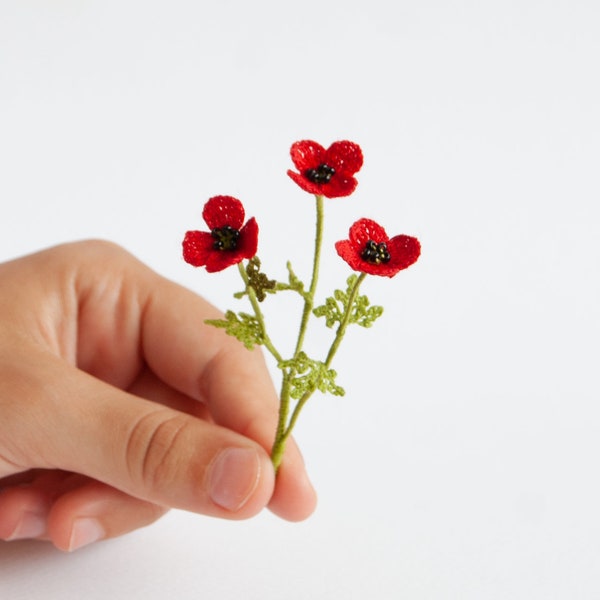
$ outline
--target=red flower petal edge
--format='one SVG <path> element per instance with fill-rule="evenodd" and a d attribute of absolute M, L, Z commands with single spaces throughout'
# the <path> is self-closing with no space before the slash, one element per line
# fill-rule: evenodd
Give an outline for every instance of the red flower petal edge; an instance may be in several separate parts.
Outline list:
<path fill-rule="evenodd" d="M 293 162 L 298 172 L 288 170 L 288 175 L 304 190 L 312 194 L 324 196 L 330 198 L 348 196 L 354 191 L 358 182 L 353 175 L 361 169 L 363 162 L 363 156 L 360 146 L 353 142 L 345 140 L 335 142 L 327 149 L 316 142 L 311 140 L 303 140 L 294 143 L 291 148 L 290 153 Z"/>
<path fill-rule="evenodd" d="M 216 196 L 209 199 L 203 209 L 203 217 L 211 231 L 187 231 L 182 242 L 184 261 L 196 267 L 204 266 L 208 272 L 216 272 L 255 256 L 258 244 L 258 226 L 254 218 L 249 219 L 244 226 L 245 211 L 241 202 L 236 198 L 229 196 Z"/>
<path fill-rule="evenodd" d="M 353 270 L 373 275 L 392 277 L 402 270 L 416 262 L 420 255 L 421 249 L 420 243 L 417 238 L 405 235 L 400 235 L 389 238 L 383 227 L 374 221 L 364 218 L 358 220 L 350 227 L 348 240 L 339 241 L 334 245 L 340 257 L 347 262 Z"/>

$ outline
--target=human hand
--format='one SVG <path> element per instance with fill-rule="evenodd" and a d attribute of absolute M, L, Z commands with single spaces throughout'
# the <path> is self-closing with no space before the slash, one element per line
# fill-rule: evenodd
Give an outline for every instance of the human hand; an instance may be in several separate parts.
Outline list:
<path fill-rule="evenodd" d="M 62 550 L 72 550 L 99 539 L 114 537 L 151 523 L 172 507 L 228 519 L 250 518 L 267 506 L 276 514 L 288 520 L 303 520 L 314 510 L 316 499 L 297 447 L 291 443 L 276 479 L 269 456 L 277 417 L 278 401 L 260 351 L 250 351 L 222 332 L 204 324 L 204 319 L 219 317 L 219 312 L 202 298 L 161 277 L 120 248 L 106 242 L 91 241 L 62 245 L 0 265 L 0 539 L 46 539 Z"/>

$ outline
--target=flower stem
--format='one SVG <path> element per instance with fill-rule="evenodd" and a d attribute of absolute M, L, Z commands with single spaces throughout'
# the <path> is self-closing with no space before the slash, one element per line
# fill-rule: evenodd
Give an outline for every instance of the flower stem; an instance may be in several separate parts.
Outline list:
<path fill-rule="evenodd" d="M 285 449 L 285 443 L 289 433 L 286 434 L 286 425 L 289 412 L 290 402 L 290 394 L 289 390 L 290 384 L 290 374 L 284 371 L 280 396 L 280 401 L 278 421 L 275 439 L 271 451 L 271 460 L 276 473 L 282 461 Z"/>
<path fill-rule="evenodd" d="M 275 443 L 274 443 L 271 455 L 272 460 L 275 467 L 277 469 L 281 461 L 285 447 L 285 443 L 292 431 L 297 421 L 301 411 L 316 389 L 318 384 L 316 384 L 306 391 L 298 401 L 286 427 L 287 415 L 289 408 L 289 373 L 286 380 L 284 377 L 284 385 L 282 386 L 281 407 L 285 407 L 285 415 L 280 410 L 280 416 Z M 336 332 L 336 335 L 329 350 L 324 364 L 328 368 L 331 364 L 344 336 L 352 314 L 352 310 L 361 285 L 367 275 L 362 272 L 357 279 L 349 295 L 344 314 Z"/>
<path fill-rule="evenodd" d="M 324 209 L 323 195 L 316 195 L 316 215 L 315 240 L 312 275 L 309 290 L 304 296 L 304 306 L 296 346 L 294 352 L 294 357 L 298 356 L 303 346 L 308 323 L 313 307 L 318 281 L 323 233 Z M 296 406 L 292 417 L 293 423 L 287 424 L 290 407 L 290 383 L 296 373 L 293 368 L 288 371 L 284 371 L 280 397 L 279 416 L 275 439 L 271 452 L 271 459 L 276 471 L 277 471 L 281 463 L 285 449 L 285 444 L 299 413 L 298 404 L 304 404 L 312 392 L 305 394 L 306 398 L 301 398 Z"/>
<path fill-rule="evenodd" d="M 290 394 L 289 390 L 291 377 L 289 373 L 284 370 L 280 398 L 280 402 L 278 420 L 275 439 L 271 452 L 271 459 L 276 472 L 282 460 L 285 449 L 285 442 L 289 433 L 286 434 L 286 425 L 289 412 L 290 400 Z M 245 285 L 245 289 L 248 294 L 249 299 L 254 311 L 255 316 L 260 326 L 264 345 L 278 363 L 282 362 L 282 357 L 273 344 L 267 332 L 264 317 L 259 304 L 254 288 L 250 285 L 248 276 L 245 269 L 240 262 L 238 264 L 238 269 Z"/>
<path fill-rule="evenodd" d="M 313 306 L 318 280 L 323 232 L 324 211 L 322 195 L 316 195 L 316 216 L 315 245 L 313 261 L 313 269 L 310 287 L 305 299 L 304 307 L 296 346 L 293 356 L 297 356 L 301 350 L 303 345 L 308 322 Z"/>
<path fill-rule="evenodd" d="M 346 329 L 350 321 L 353 306 L 359 291 L 360 286 L 366 277 L 366 273 L 362 272 L 358 277 L 349 295 L 345 312 L 336 331 L 336 335 L 327 355 L 324 366 L 329 367 L 334 357 L 345 334 Z"/>
<path fill-rule="evenodd" d="M 249 280 L 245 269 L 241 263 L 238 263 L 238 269 L 242 278 L 257 320 L 260 326 L 264 345 L 267 349 L 278 362 L 282 362 L 282 357 L 273 344 L 267 332 L 264 317 L 260 308 L 259 303 L 254 288 L 249 284 Z"/>

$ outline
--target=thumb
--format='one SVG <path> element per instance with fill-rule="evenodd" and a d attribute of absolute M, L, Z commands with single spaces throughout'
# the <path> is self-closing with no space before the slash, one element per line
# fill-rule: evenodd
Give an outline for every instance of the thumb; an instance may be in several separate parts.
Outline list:
<path fill-rule="evenodd" d="M 274 474 L 268 454 L 255 442 L 231 430 L 124 392 L 54 358 L 46 368 L 36 368 L 40 385 L 31 380 L 31 372 L 27 373 L 27 396 L 30 412 L 7 429 L 9 433 L 8 448 L 19 447 L 16 463 L 25 468 L 53 468 L 80 473 L 101 481 L 133 496 L 160 505 L 215 516 L 238 519 L 253 516 L 269 503 L 274 487 Z M 31 414 L 45 416 L 32 419 Z"/>

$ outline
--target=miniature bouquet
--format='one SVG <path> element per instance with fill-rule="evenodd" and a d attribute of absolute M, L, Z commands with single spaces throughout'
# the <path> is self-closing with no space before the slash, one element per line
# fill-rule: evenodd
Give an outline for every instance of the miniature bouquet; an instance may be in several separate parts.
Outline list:
<path fill-rule="evenodd" d="M 238 199 L 225 195 L 212 197 L 206 202 L 202 215 L 209 231 L 187 231 L 183 241 L 183 259 L 194 267 L 205 267 L 208 272 L 216 272 L 237 264 L 244 288 L 233 296 L 239 299 L 247 298 L 252 312 L 227 310 L 223 319 L 207 320 L 210 324 L 235 337 L 249 349 L 261 345 L 273 357 L 281 374 L 279 417 L 270 457 L 276 470 L 282 462 L 286 443 L 305 404 L 316 391 L 341 396 L 345 391 L 336 381 L 337 373 L 332 367 L 333 360 L 350 324 L 369 328 L 384 310 L 381 306 L 371 305 L 367 297 L 360 294 L 360 287 L 367 275 L 392 277 L 417 261 L 421 248 L 417 238 L 405 235 L 389 236 L 381 225 L 368 218 L 361 218 L 350 226 L 348 238 L 335 243 L 337 254 L 355 271 L 347 278 L 345 289 L 337 289 L 321 304 L 316 305 L 317 288 L 321 258 L 325 199 L 344 197 L 353 193 L 357 185 L 355 175 L 363 165 L 363 155 L 360 147 L 351 141 L 336 141 L 327 149 L 314 141 L 306 140 L 294 143 L 291 148 L 291 158 L 296 170 L 288 170 L 288 176 L 302 189 L 316 198 L 316 223 L 312 273 L 307 286 L 295 273 L 291 264 L 287 263 L 288 281 L 282 282 L 268 278 L 257 254 L 259 228 L 254 216 L 245 222 L 245 209 Z M 298 335 L 293 353 L 288 356 L 281 353 L 270 336 L 260 304 L 269 297 L 284 291 L 298 294 L 301 304 Z M 332 343 L 321 358 L 310 357 L 304 350 L 304 342 L 311 316 L 322 319 L 327 328 L 335 328 Z"/>

